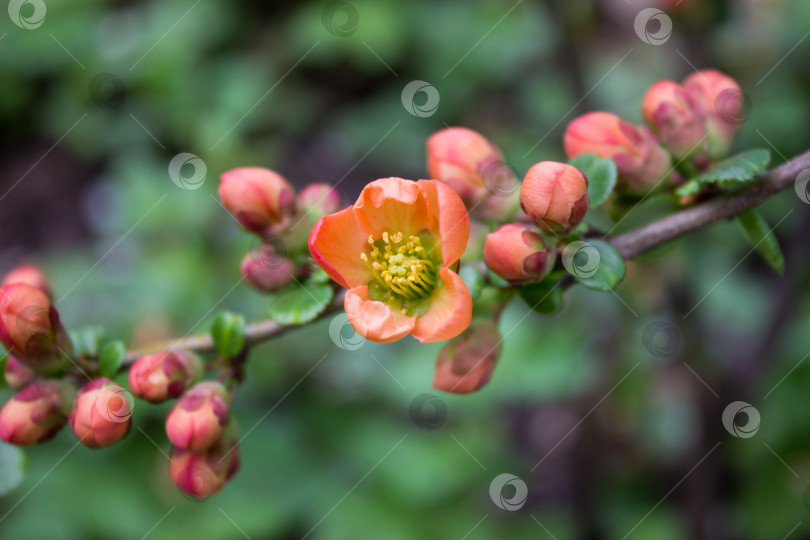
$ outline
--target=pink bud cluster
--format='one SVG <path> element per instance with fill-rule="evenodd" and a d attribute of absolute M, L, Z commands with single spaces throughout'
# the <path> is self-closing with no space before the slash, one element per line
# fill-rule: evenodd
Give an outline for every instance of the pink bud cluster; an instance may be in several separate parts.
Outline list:
<path fill-rule="evenodd" d="M 230 170 L 222 174 L 218 192 L 223 205 L 246 230 L 256 235 L 262 243 L 247 252 L 240 264 L 241 273 L 245 281 L 256 290 L 267 293 L 277 291 L 291 284 L 297 278 L 305 277 L 311 270 L 305 263 L 307 256 L 306 242 L 310 228 L 323 215 L 336 212 L 344 206 L 339 192 L 332 186 L 324 183 L 314 183 L 306 186 L 297 196 L 293 187 L 283 176 L 271 170 L 258 167 L 245 167 Z"/>

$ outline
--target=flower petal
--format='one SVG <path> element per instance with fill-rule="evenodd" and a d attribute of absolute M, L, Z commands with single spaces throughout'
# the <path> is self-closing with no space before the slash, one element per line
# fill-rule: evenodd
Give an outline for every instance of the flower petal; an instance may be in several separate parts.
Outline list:
<path fill-rule="evenodd" d="M 316 224 L 310 233 L 309 240 L 309 250 L 314 259 L 329 276 L 346 288 L 351 288 L 366 284 L 373 279 L 371 272 L 361 259 L 359 255 L 367 250 L 368 234 L 361 231 L 351 207 L 336 213 L 323 216 Z"/>
<path fill-rule="evenodd" d="M 436 180 L 421 180 L 416 184 L 423 192 L 433 219 L 431 228 L 436 244 L 434 249 L 440 249 L 444 266 L 450 266 L 461 258 L 466 248 L 470 233 L 470 224 L 469 215 L 461 198 L 452 188 L 445 184 Z"/>
<path fill-rule="evenodd" d="M 436 289 L 430 299 L 430 306 L 427 312 L 417 319 L 412 334 L 415 338 L 424 343 L 446 340 L 458 336 L 470 325 L 472 317 L 472 299 L 469 290 L 459 275 L 443 266 L 439 273 L 443 285 Z"/>
<path fill-rule="evenodd" d="M 360 286 L 351 289 L 346 293 L 344 307 L 349 321 L 357 333 L 370 341 L 386 343 L 398 340 L 410 333 L 413 329 L 416 322 L 416 316 L 409 316 L 393 311 L 383 302 L 370 299 L 368 290 L 368 286 Z"/>
<path fill-rule="evenodd" d="M 360 226 L 366 233 L 379 238 L 385 230 L 391 233 L 401 232 L 406 235 L 416 234 L 426 229 L 430 229 L 431 219 L 427 202 L 416 182 L 394 177 L 377 180 L 368 184 L 363 190 L 353 208 L 355 215 Z"/>

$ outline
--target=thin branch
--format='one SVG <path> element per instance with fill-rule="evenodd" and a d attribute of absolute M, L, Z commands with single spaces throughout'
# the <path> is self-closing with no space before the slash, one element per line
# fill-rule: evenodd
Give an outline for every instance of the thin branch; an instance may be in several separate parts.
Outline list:
<path fill-rule="evenodd" d="M 771 171 L 760 179 L 735 192 L 717 197 L 615 237 L 609 240 L 625 259 L 631 259 L 642 253 L 688 233 L 719 221 L 731 218 L 758 205 L 776 193 L 793 185 L 798 175 L 805 170 L 810 169 L 810 150 Z M 141 356 L 163 350 L 181 349 L 199 352 L 212 352 L 215 346 L 209 333 L 158 343 L 126 352 L 125 367 Z M 247 345 L 252 345 L 283 334 L 298 327 L 282 325 L 272 320 L 263 320 L 246 325 Z M 344 291 L 336 294 L 332 302 L 315 320 L 323 319 L 343 309 Z"/>
<path fill-rule="evenodd" d="M 702 228 L 713 223 L 734 217 L 758 205 L 774 194 L 793 185 L 797 177 L 801 172 L 810 168 L 810 152 L 806 152 L 776 168 L 760 179 L 733 193 L 723 195 L 686 209 L 636 229 L 617 236 L 610 240 L 625 259 L 631 259 L 642 253 L 688 233 Z"/>

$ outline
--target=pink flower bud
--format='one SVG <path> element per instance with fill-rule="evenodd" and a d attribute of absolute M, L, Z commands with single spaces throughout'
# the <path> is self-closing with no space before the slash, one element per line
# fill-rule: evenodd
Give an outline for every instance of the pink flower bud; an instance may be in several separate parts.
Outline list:
<path fill-rule="evenodd" d="M 542 229 L 553 232 L 567 232 L 580 223 L 588 210 L 589 202 L 587 191 L 588 185 L 587 179 L 582 171 L 569 165 L 550 161 L 536 163 L 527 173 L 522 184 L 520 194 L 521 206 L 526 214 Z"/>
<path fill-rule="evenodd" d="M 530 225 L 514 224 L 506 224 L 498 228 L 487 236 L 484 252 L 484 259 L 488 267 L 496 274 L 514 285 L 539 281 L 552 269 L 556 258 L 556 252 Z"/>
<path fill-rule="evenodd" d="M 619 173 L 618 188 L 634 194 L 644 194 L 669 177 L 671 167 L 671 156 L 657 141 L 652 132 L 647 128 L 634 126 L 611 113 L 603 112 L 592 112 L 577 118 L 568 125 L 564 137 L 565 151 L 569 158 L 588 153 L 594 153 L 601 157 L 614 159 Z"/>
<path fill-rule="evenodd" d="M 270 292 L 278 290 L 286 286 L 292 282 L 297 270 L 296 265 L 289 259 L 276 253 L 275 249 L 269 245 L 263 245 L 261 248 L 249 251 L 241 261 L 241 272 L 246 282 L 256 289 L 263 292 Z"/>
<path fill-rule="evenodd" d="M 684 80 L 683 85 L 686 91 L 699 106 L 704 116 L 708 133 L 708 153 L 710 159 L 715 160 L 724 156 L 730 151 L 733 142 L 745 119 L 745 97 L 736 81 L 716 70 L 704 70 L 691 75 Z"/>
<path fill-rule="evenodd" d="M 646 123 L 676 158 L 689 158 L 694 157 L 702 153 L 708 146 L 706 128 L 700 108 L 690 94 L 680 85 L 673 81 L 663 80 L 655 83 L 647 91 L 644 97 L 642 105 L 643 115 Z"/>
<path fill-rule="evenodd" d="M 13 356 L 9 356 L 6 362 L 4 375 L 6 383 L 10 388 L 17 390 L 24 387 L 33 381 L 36 375 L 34 370 L 20 361 L 20 360 Z"/>
<path fill-rule="evenodd" d="M 199 357 L 187 351 L 170 351 L 144 356 L 135 361 L 129 370 L 129 383 L 130 389 L 134 395 L 153 403 L 159 403 L 171 398 L 177 397 L 181 394 L 202 376 L 203 367 Z"/>
<path fill-rule="evenodd" d="M 488 319 L 480 319 L 474 321 L 461 335 L 451 340 L 440 350 L 437 360 L 433 385 L 436 389 L 459 394 L 471 393 L 483 387 L 490 379 L 501 350 L 501 338 L 494 322 Z"/>
<path fill-rule="evenodd" d="M 166 419 L 166 430 L 169 440 L 177 447 L 183 450 L 189 450 L 196 453 L 202 453 L 214 445 L 222 435 L 229 418 L 229 399 L 228 392 L 221 383 L 206 381 L 197 384 L 180 397 L 177 403 L 169 412 Z"/>
<path fill-rule="evenodd" d="M 100 378 L 91 382 L 81 389 L 75 399 L 68 419 L 70 427 L 83 444 L 91 448 L 97 448 L 109 446 L 117 442 L 127 435 L 131 428 L 131 417 L 133 409 L 133 403 L 132 396 L 119 385 L 105 378 Z"/>
<path fill-rule="evenodd" d="M 9 351 L 38 372 L 47 373 L 56 371 L 68 361 L 68 356 L 73 350 L 68 336 L 60 322 L 58 314 L 47 295 L 40 290 L 28 284 L 17 283 L 3 286 L 0 290 L 0 339 Z"/>
<path fill-rule="evenodd" d="M 222 174 L 218 192 L 224 207 L 238 220 L 241 225 L 250 231 L 261 234 L 273 226 L 290 219 L 296 214 L 296 202 L 294 190 L 284 177 L 268 169 L 256 167 L 247 167 L 230 170 Z"/>
<path fill-rule="evenodd" d="M 28 385 L 5 404 L 0 412 L 0 437 L 4 442 L 21 446 L 32 445 L 49 440 L 62 428 L 66 420 L 66 411 L 71 391 L 68 385 L 54 381 L 40 381 Z"/>
<path fill-rule="evenodd" d="M 192 496 L 200 499 L 204 499 L 220 491 L 226 482 L 236 474 L 240 465 L 240 454 L 235 430 L 229 429 L 234 435 L 226 435 L 209 449 L 200 453 L 194 453 L 190 451 L 177 448 L 173 450 L 169 466 L 169 473 L 172 480 L 179 489 Z"/>
<path fill-rule="evenodd" d="M 427 166 L 430 177 L 446 183 L 458 193 L 469 210 L 477 216 L 486 219 L 508 220 L 517 212 L 517 196 L 519 184 L 512 171 L 505 165 L 501 151 L 478 132 L 462 127 L 453 127 L 438 131 L 429 138 L 427 144 Z"/>
<path fill-rule="evenodd" d="M 28 265 L 19 267 L 7 273 L 0 284 L 1 286 L 18 283 L 27 284 L 40 290 L 50 299 L 52 299 L 52 293 L 49 285 L 43 273 L 35 266 Z"/>
<path fill-rule="evenodd" d="M 325 183 L 314 183 L 306 186 L 300 193 L 298 197 L 298 204 L 307 215 L 315 221 L 324 215 L 335 213 L 346 206 L 339 192 L 332 185 Z"/>

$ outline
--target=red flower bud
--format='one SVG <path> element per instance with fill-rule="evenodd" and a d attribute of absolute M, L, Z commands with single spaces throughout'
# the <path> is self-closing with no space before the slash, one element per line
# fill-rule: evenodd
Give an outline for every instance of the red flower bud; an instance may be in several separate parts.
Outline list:
<path fill-rule="evenodd" d="M 735 80 L 715 70 L 704 70 L 691 75 L 684 80 L 683 86 L 700 108 L 704 116 L 708 133 L 708 153 L 710 159 L 715 160 L 724 156 L 730 151 L 733 142 L 745 119 L 745 96 Z"/>
<path fill-rule="evenodd" d="M 133 409 L 133 401 L 131 395 L 119 385 L 105 378 L 100 378 L 91 382 L 81 389 L 75 399 L 68 419 L 70 427 L 83 444 L 91 448 L 97 448 L 109 446 L 117 442 L 128 434 L 131 428 L 131 417 Z"/>
<path fill-rule="evenodd" d="M 462 127 L 453 127 L 436 132 L 427 141 L 427 166 L 430 177 L 446 183 L 459 194 L 470 212 L 481 218 L 488 219 L 507 220 L 515 215 L 517 208 L 517 196 L 519 184 L 512 171 L 504 164 L 503 155 L 499 149 L 478 132 Z"/>
<path fill-rule="evenodd" d="M 527 173 L 522 184 L 520 194 L 521 206 L 526 214 L 542 229 L 553 232 L 567 232 L 581 222 L 588 209 L 587 179 L 583 172 L 567 164 L 546 161 L 535 164 Z"/>
<path fill-rule="evenodd" d="M 501 338 L 494 322 L 488 319 L 480 319 L 474 321 L 462 334 L 450 341 L 440 350 L 437 360 L 433 385 L 436 389 L 459 394 L 464 394 L 476 391 L 484 386 L 490 379 L 501 350 Z"/>
<path fill-rule="evenodd" d="M 17 283 L 3 286 L 0 290 L 0 339 L 9 351 L 38 372 L 48 373 L 56 371 L 65 364 L 72 349 L 69 337 L 60 323 L 58 314 L 47 295 L 40 290 L 28 284 Z"/>
<path fill-rule="evenodd" d="M 169 473 L 172 480 L 179 489 L 193 497 L 204 499 L 220 491 L 226 482 L 236 474 L 240 465 L 240 454 L 235 430 L 227 429 L 234 435 L 226 435 L 205 452 L 197 453 L 177 448 L 173 450 L 169 466 Z"/>
<path fill-rule="evenodd" d="M 636 194 L 645 194 L 669 176 L 671 168 L 671 158 L 668 152 L 660 145 L 651 131 L 647 128 L 634 126 L 611 113 L 603 112 L 592 112 L 577 118 L 568 125 L 564 137 L 565 151 L 569 158 L 588 153 L 593 153 L 605 158 L 612 158 L 615 162 L 619 173 L 618 188 Z"/>
<path fill-rule="evenodd" d="M 177 403 L 169 412 L 166 419 L 166 430 L 169 440 L 177 447 L 183 450 L 189 450 L 196 453 L 201 453 L 212 447 L 221 437 L 229 418 L 229 398 L 228 393 L 224 386 L 217 382 L 206 381 L 197 384 L 180 397 Z"/>
<path fill-rule="evenodd" d="M 50 299 L 52 299 L 52 293 L 49 285 L 43 273 L 35 266 L 28 265 L 19 267 L 7 273 L 0 284 L 2 286 L 18 283 L 27 284 L 41 290 Z"/>
<path fill-rule="evenodd" d="M 530 225 L 512 224 L 507 224 L 498 228 L 487 236 L 484 252 L 484 259 L 488 267 L 496 274 L 514 285 L 539 281 L 552 269 L 556 258 L 556 252 Z"/>
<path fill-rule="evenodd" d="M 291 219 L 296 214 L 296 202 L 294 190 L 284 177 L 268 169 L 256 167 L 247 167 L 230 170 L 222 174 L 218 192 L 224 207 L 238 220 L 241 225 L 250 231 L 261 234 L 273 226 Z"/>
<path fill-rule="evenodd" d="M 272 246 L 264 244 L 261 248 L 252 250 L 245 255 L 241 262 L 241 272 L 246 282 L 256 289 L 263 292 L 270 292 L 278 290 L 291 283 L 297 270 L 296 266 L 290 259 L 278 254 Z"/>
<path fill-rule="evenodd" d="M 36 444 L 50 439 L 65 425 L 67 404 L 72 390 L 68 385 L 54 381 L 40 381 L 28 385 L 5 404 L 0 412 L 0 439 L 7 443 L 23 446 Z"/>
<path fill-rule="evenodd" d="M 143 356 L 134 362 L 130 369 L 129 376 L 129 385 L 133 395 L 154 403 L 159 403 L 171 398 L 176 398 L 201 377 L 203 369 L 200 359 L 192 353 L 185 351 L 172 351 Z"/>
<path fill-rule="evenodd" d="M 6 383 L 9 387 L 16 390 L 24 387 L 33 381 L 36 375 L 34 370 L 20 361 L 20 360 L 13 356 L 9 356 L 6 362 L 4 375 Z"/>
<path fill-rule="evenodd" d="M 655 83 L 647 91 L 644 97 L 642 107 L 644 119 L 647 124 L 676 158 L 687 158 L 694 157 L 704 152 L 708 145 L 706 128 L 700 108 L 691 95 L 680 85 L 673 81 L 663 80 Z"/>
<path fill-rule="evenodd" d="M 314 183 L 306 186 L 300 193 L 298 197 L 298 204 L 307 215 L 312 219 L 313 223 L 323 216 L 337 212 L 346 206 L 339 192 L 332 185 L 325 183 Z"/>

